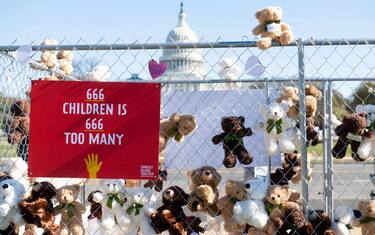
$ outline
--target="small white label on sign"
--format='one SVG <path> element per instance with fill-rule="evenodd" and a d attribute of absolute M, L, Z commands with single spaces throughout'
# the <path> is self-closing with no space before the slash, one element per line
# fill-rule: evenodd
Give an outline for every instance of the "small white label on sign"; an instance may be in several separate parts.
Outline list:
<path fill-rule="evenodd" d="M 362 136 L 353 134 L 352 133 L 348 133 L 347 138 L 350 140 L 352 140 L 360 142 L 362 141 Z"/>
<path fill-rule="evenodd" d="M 281 33 L 281 24 L 277 23 L 271 23 L 273 24 L 268 24 L 267 27 L 267 32 L 270 32 Z"/>

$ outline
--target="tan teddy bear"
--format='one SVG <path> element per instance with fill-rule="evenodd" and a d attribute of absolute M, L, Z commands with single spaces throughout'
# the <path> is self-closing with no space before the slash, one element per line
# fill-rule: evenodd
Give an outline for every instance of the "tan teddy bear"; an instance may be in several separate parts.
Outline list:
<path fill-rule="evenodd" d="M 77 235 L 81 235 L 85 234 L 85 232 L 82 221 L 82 214 L 84 214 L 86 209 L 77 199 L 80 191 L 80 185 L 68 185 L 57 189 L 57 194 L 56 198 L 59 204 L 54 210 L 56 214 L 61 214 L 60 230 L 60 234 L 69 235 L 67 234 Z"/>
<path fill-rule="evenodd" d="M 290 27 L 288 24 L 281 22 L 282 18 L 282 11 L 281 7 L 269 7 L 262 9 L 258 10 L 255 15 L 259 23 L 259 25 L 255 27 L 252 31 L 254 35 L 261 35 L 262 38 L 258 41 L 257 40 L 257 45 L 259 49 L 263 50 L 267 49 L 271 47 L 272 41 L 276 41 L 282 45 L 286 45 L 290 44 L 293 40 L 293 35 Z"/>
<path fill-rule="evenodd" d="M 194 132 L 197 128 L 197 122 L 194 116 L 189 114 L 179 114 L 175 113 L 171 115 L 169 119 L 165 119 L 161 121 L 160 125 L 159 146 L 159 151 L 162 152 L 164 151 L 169 140 L 169 139 L 173 138 L 178 142 L 179 142 L 183 141 L 184 137 L 185 136 L 190 134 Z"/>
<path fill-rule="evenodd" d="M 224 221 L 224 228 L 226 232 L 241 232 L 243 231 L 243 227 L 241 226 L 234 220 L 233 215 L 233 210 L 234 206 L 237 201 L 241 201 L 246 199 L 247 195 L 245 184 L 245 183 L 240 181 L 228 180 L 225 187 L 226 196 L 223 197 L 218 200 L 216 204 L 218 209 L 221 213 L 219 214 L 223 217 Z"/>
<path fill-rule="evenodd" d="M 286 186 L 273 185 L 269 186 L 266 198 L 265 199 L 265 206 L 267 211 L 269 215 L 269 220 L 266 225 L 265 232 L 270 235 L 275 234 L 278 229 L 281 228 L 285 220 L 285 214 L 287 210 L 292 209 L 299 210 L 299 205 L 297 202 L 300 196 L 300 194 Z"/>
<path fill-rule="evenodd" d="M 203 166 L 203 167 L 196 169 L 187 173 L 190 180 L 190 186 L 191 192 L 189 196 L 188 203 L 188 207 L 190 211 L 194 212 L 201 211 L 206 213 L 213 217 L 218 215 L 219 211 L 217 207 L 216 203 L 218 199 L 219 195 L 217 187 L 219 184 L 222 178 L 215 168 L 208 166 Z"/>
<path fill-rule="evenodd" d="M 366 200 L 364 201 L 360 201 L 358 204 L 358 208 L 360 211 L 362 215 L 360 219 L 356 221 L 355 220 L 354 226 L 357 227 L 361 227 L 361 229 L 362 235 L 371 235 L 375 234 L 375 200 Z"/>

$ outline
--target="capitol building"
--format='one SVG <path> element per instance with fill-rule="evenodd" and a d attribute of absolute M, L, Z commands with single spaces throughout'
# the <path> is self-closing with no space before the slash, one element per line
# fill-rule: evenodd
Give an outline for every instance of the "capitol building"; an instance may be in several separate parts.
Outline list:
<path fill-rule="evenodd" d="M 201 49 L 187 49 L 163 49 L 162 55 L 159 60 L 167 63 L 168 67 L 167 71 L 160 78 L 161 81 L 180 80 L 204 80 L 207 74 L 204 64 L 204 59 L 202 55 Z M 187 14 L 183 10 L 183 5 L 181 2 L 181 8 L 178 17 L 178 23 L 169 33 L 165 42 L 169 44 L 184 43 L 195 43 L 199 41 L 198 35 L 190 28 L 187 22 Z M 171 85 L 167 86 L 174 89 L 189 89 L 200 90 L 200 84 L 176 84 L 172 86 Z"/>

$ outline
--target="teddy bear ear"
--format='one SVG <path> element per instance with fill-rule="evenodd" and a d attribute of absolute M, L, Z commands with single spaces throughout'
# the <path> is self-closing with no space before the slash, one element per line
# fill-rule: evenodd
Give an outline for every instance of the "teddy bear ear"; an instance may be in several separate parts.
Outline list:
<path fill-rule="evenodd" d="M 259 19 L 260 16 L 263 10 L 264 9 L 259 9 L 261 10 L 257 10 L 255 14 L 256 19 Z"/>
<path fill-rule="evenodd" d="M 366 112 L 366 106 L 364 105 L 357 105 L 355 111 L 357 113 Z"/>
<path fill-rule="evenodd" d="M 180 119 L 180 115 L 176 114 L 178 113 L 174 113 L 170 116 L 169 120 L 170 118 L 170 121 L 175 122 L 175 123 L 179 121 Z"/>
<path fill-rule="evenodd" d="M 232 186 L 234 183 L 234 181 L 230 179 L 228 181 L 227 179 L 226 186 Z"/>
<path fill-rule="evenodd" d="M 367 210 L 366 209 L 367 202 L 365 201 L 359 201 L 358 205 L 358 209 L 361 211 Z"/>
<path fill-rule="evenodd" d="M 239 119 L 241 123 L 244 123 L 245 121 L 245 117 L 241 116 L 239 116 Z"/>
<path fill-rule="evenodd" d="M 73 188 L 77 194 L 79 193 L 80 189 L 80 185 L 76 184 L 72 185 Z"/>

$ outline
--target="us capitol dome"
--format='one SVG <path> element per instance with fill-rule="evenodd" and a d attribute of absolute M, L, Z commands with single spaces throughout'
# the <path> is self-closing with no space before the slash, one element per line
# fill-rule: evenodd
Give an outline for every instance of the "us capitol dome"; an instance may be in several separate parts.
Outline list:
<path fill-rule="evenodd" d="M 160 60 L 168 64 L 168 68 L 167 70 L 160 79 L 163 80 L 203 80 L 207 74 L 204 67 L 204 62 L 201 50 L 199 49 L 192 49 L 164 49 Z M 198 35 L 190 28 L 187 22 L 187 14 L 183 10 L 183 5 L 181 2 L 181 8 L 178 17 L 178 22 L 176 26 L 169 33 L 165 42 L 169 44 L 182 43 L 195 43 L 199 41 Z M 182 86 L 180 84 L 173 87 L 178 88 L 187 87 L 186 85 Z M 191 84 L 189 87 L 191 88 Z"/>

